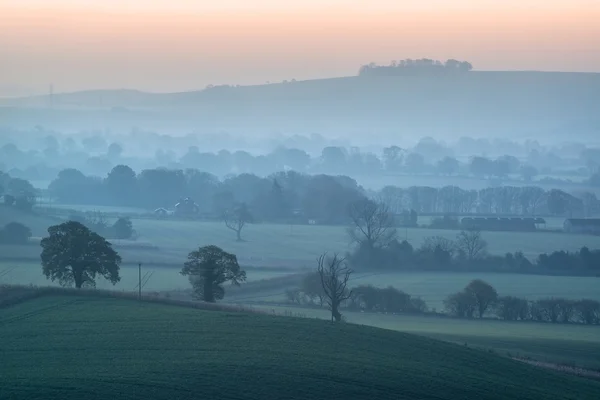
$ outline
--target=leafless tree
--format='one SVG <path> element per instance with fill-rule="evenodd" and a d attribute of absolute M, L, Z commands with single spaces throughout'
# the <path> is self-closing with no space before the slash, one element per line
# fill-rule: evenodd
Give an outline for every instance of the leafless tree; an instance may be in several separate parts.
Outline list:
<path fill-rule="evenodd" d="M 387 205 L 383 203 L 377 203 L 368 199 L 362 199 L 355 202 L 350 205 L 349 214 L 351 221 L 351 225 L 348 230 L 351 241 L 372 248 L 379 246 L 385 246 L 391 242 L 396 236 L 396 229 L 393 227 L 394 223 L 394 218 Z"/>
<path fill-rule="evenodd" d="M 230 211 L 226 211 L 223 216 L 226 227 L 236 232 L 236 237 L 238 242 L 244 241 L 241 236 L 241 232 L 246 223 L 251 223 L 253 220 L 252 216 L 244 203 L 242 203 L 234 209 Z"/>
<path fill-rule="evenodd" d="M 341 322 L 341 314 L 338 309 L 343 302 L 351 297 L 352 293 L 347 287 L 348 281 L 353 271 L 348 268 L 344 258 L 339 257 L 338 254 L 334 254 L 333 257 L 328 257 L 326 252 L 317 259 L 318 264 L 317 271 L 319 274 L 328 307 L 331 311 L 332 321 Z"/>
<path fill-rule="evenodd" d="M 456 246 L 458 250 L 463 252 L 466 256 L 467 260 L 472 261 L 481 257 L 485 254 L 487 247 L 487 242 L 483 239 L 480 230 L 468 230 L 466 231 L 462 231 L 457 235 Z"/>

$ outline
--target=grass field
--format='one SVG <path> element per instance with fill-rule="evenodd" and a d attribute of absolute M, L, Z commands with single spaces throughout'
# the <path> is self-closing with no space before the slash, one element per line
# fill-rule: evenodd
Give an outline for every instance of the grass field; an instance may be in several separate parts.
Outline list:
<path fill-rule="evenodd" d="M 41 264 L 34 262 L 12 262 L 0 261 L 0 284 L 32 285 L 41 286 L 58 286 L 57 282 L 53 284 L 43 275 Z M 168 291 L 184 290 L 192 288 L 187 278 L 178 273 L 182 269 L 172 266 L 147 266 L 142 269 L 142 276 L 149 276 L 147 283 L 142 287 L 146 291 Z M 138 267 L 134 265 L 122 265 L 120 269 L 121 281 L 114 286 L 103 279 L 97 279 L 97 288 L 124 291 L 136 291 L 139 279 Z M 276 278 L 288 274 L 287 272 L 257 269 L 249 269 L 247 273 L 247 281 L 251 282 L 259 280 Z"/>
<path fill-rule="evenodd" d="M 220 223 L 188 221 L 133 219 L 134 227 L 140 235 L 140 239 L 154 244 L 163 249 L 168 249 L 175 256 L 180 257 L 198 246 L 210 244 L 214 244 L 236 254 L 240 260 L 250 264 L 263 263 L 301 266 L 314 263 L 316 257 L 324 251 L 344 253 L 350 249 L 345 227 L 337 226 L 285 225 L 263 224 L 248 225 L 242 234 L 246 242 L 235 242 L 235 234 Z M 559 250 L 577 250 L 584 246 L 592 248 L 600 248 L 600 236 L 576 235 L 562 233 L 544 232 L 529 233 L 525 232 L 484 232 L 483 236 L 488 241 L 490 253 L 503 254 L 507 252 L 523 251 L 527 256 L 536 257 L 541 253 Z M 441 236 L 452 240 L 457 236 L 458 231 L 418 228 L 398 230 L 400 240 L 406 239 L 415 247 L 420 246 L 424 239 L 431 236 Z"/>
<path fill-rule="evenodd" d="M 371 285 L 379 287 L 393 286 L 413 296 L 422 298 L 430 308 L 434 308 L 439 311 L 443 310 L 443 301 L 448 295 L 463 289 L 472 279 L 482 279 L 496 288 L 500 295 L 510 295 L 522 297 L 532 300 L 545 297 L 561 297 L 573 299 L 587 298 L 600 300 L 600 278 L 588 277 L 573 277 L 494 273 L 453 273 L 431 272 L 397 272 L 393 273 L 355 273 L 350 282 L 350 286 Z M 53 284 L 42 274 L 40 262 L 0 261 L 0 284 L 30 284 L 42 286 Z M 166 266 L 151 265 L 143 267 L 142 275 L 152 274 L 143 288 L 147 291 L 174 291 L 190 289 L 190 285 L 186 277 L 179 275 L 180 266 Z M 120 271 L 121 281 L 114 286 L 99 278 L 97 282 L 97 288 L 124 291 L 136 290 L 138 282 L 138 265 L 123 264 Z M 251 293 L 247 291 L 230 299 L 236 301 L 247 299 L 254 301 L 264 301 L 281 303 L 285 298 L 286 285 L 264 291 L 259 287 Z M 295 273 L 295 271 L 283 269 L 247 268 L 247 281 L 254 282 L 280 278 Z"/>
<path fill-rule="evenodd" d="M 494 320 L 467 320 L 428 316 L 391 315 L 372 313 L 342 312 L 348 322 L 426 336 L 478 348 L 491 349 L 500 354 L 515 357 L 528 357 L 541 361 L 580 366 L 600 370 L 600 327 L 594 326 L 536 323 L 532 322 L 510 322 Z M 330 319 L 330 314 L 327 310 L 310 308 L 258 305 L 253 308 L 277 314 L 294 315 L 311 318 Z"/>
<path fill-rule="evenodd" d="M 444 308 L 443 300 L 449 295 L 461 291 L 472 279 L 481 279 L 491 284 L 498 292 L 500 296 L 508 295 L 521 297 L 531 300 L 548 297 L 561 297 L 576 300 L 584 298 L 600 300 L 600 277 L 569 277 L 499 273 L 452 273 L 430 272 L 398 272 L 396 273 L 356 273 L 350 278 L 349 285 L 352 287 L 360 285 L 372 285 L 378 287 L 385 287 L 392 286 L 405 292 L 415 297 L 419 297 L 424 300 L 429 308 L 442 312 Z M 284 287 L 279 290 L 271 290 L 238 296 L 239 299 L 266 302 L 281 303 L 286 300 Z"/>
<path fill-rule="evenodd" d="M 351 324 L 333 324 L 315 319 L 287 318 L 241 313 L 210 312 L 180 307 L 135 302 L 130 300 L 55 296 L 39 298 L 0 310 L 0 399 L 175 399 L 179 398 L 262 399 L 272 398 L 323 399 L 594 399 L 600 398 L 600 382 L 575 377 L 544 370 L 484 352 L 416 336 Z"/>

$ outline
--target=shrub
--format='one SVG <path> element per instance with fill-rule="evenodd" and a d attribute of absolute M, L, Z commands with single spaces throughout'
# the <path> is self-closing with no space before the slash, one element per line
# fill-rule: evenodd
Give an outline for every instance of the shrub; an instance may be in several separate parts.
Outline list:
<path fill-rule="evenodd" d="M 9 222 L 0 232 L 0 243 L 17 244 L 26 244 L 32 235 L 31 229 L 21 223 L 15 222 Z"/>
<path fill-rule="evenodd" d="M 498 299 L 495 310 L 498 317 L 505 320 L 513 321 L 520 320 L 524 320 L 529 318 L 529 304 L 527 300 L 521 298 L 510 296 L 503 296 Z"/>
<path fill-rule="evenodd" d="M 600 324 L 600 302 L 593 300 L 588 299 L 584 299 L 575 303 L 575 311 L 578 317 L 579 321 L 585 324 Z"/>

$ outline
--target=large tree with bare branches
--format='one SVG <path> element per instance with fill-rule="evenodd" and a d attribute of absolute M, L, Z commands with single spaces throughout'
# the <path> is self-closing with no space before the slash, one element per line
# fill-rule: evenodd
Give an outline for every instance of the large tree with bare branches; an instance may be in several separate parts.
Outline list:
<path fill-rule="evenodd" d="M 353 271 L 349 269 L 344 259 L 335 254 L 330 258 L 325 252 L 317 260 L 318 264 L 317 271 L 319 275 L 329 310 L 330 309 L 333 321 L 340 322 L 342 316 L 339 310 L 340 305 L 346 300 L 350 298 L 352 293 L 347 287 L 348 281 Z"/>
<path fill-rule="evenodd" d="M 241 203 L 232 210 L 226 211 L 223 216 L 226 227 L 236 232 L 237 241 L 243 241 L 241 234 L 242 228 L 248 223 L 253 223 L 253 218 L 245 203 Z"/>
<path fill-rule="evenodd" d="M 351 241 L 371 249 L 378 247 L 385 247 L 396 238 L 396 230 L 394 227 L 394 218 L 387 205 L 383 203 L 378 203 L 368 199 L 361 199 L 351 204 L 349 208 L 349 214 L 351 221 L 351 225 L 348 230 Z"/>
<path fill-rule="evenodd" d="M 462 231 L 457 235 L 456 246 L 458 250 L 464 253 L 464 255 L 468 261 L 472 261 L 480 258 L 485 255 L 487 248 L 487 242 L 483 238 L 479 230 L 465 230 L 467 231 Z"/>

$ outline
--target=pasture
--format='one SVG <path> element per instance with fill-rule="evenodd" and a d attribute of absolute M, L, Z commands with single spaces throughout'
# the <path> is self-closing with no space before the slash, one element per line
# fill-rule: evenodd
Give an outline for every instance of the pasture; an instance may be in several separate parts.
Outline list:
<path fill-rule="evenodd" d="M 345 311 L 343 314 L 347 322 L 419 335 L 486 350 L 492 350 L 501 355 L 524 358 L 528 357 L 540 361 L 584 367 L 600 371 L 600 326 L 592 326 L 527 322 L 511 322 L 496 320 L 468 320 L 429 316 L 396 315 L 377 313 L 362 313 Z M 293 315 L 308 318 L 330 319 L 329 311 L 322 309 L 260 305 L 255 305 L 255 309 L 282 315 Z"/>
<path fill-rule="evenodd" d="M 120 299 L 65 296 L 49 296 L 35 299 L 0 310 L 0 354 L 0 398 L 23 399 L 163 399 L 186 398 L 256 399 L 275 398 L 299 399 L 314 398 L 339 399 L 453 399 L 462 398 L 495 399 L 596 399 L 600 397 L 600 382 L 544 370 L 489 353 L 409 334 L 351 324 L 333 324 L 315 319 L 287 318 L 256 314 L 209 311 Z"/>
<path fill-rule="evenodd" d="M 180 258 L 199 246 L 214 244 L 237 255 L 240 261 L 248 265 L 273 265 L 302 267 L 314 264 L 315 259 L 324 252 L 339 252 L 343 254 L 352 249 L 344 226 L 286 225 L 268 224 L 250 224 L 245 227 L 243 233 L 244 242 L 235 242 L 235 233 L 225 227 L 223 223 L 173 220 L 133 219 L 134 227 L 142 240 L 156 245 L 162 250 L 168 250 L 175 257 Z M 600 248 L 600 236 L 579 235 L 556 232 L 483 232 L 483 237 L 488 242 L 489 252 L 496 254 L 503 254 L 507 252 L 523 251 L 528 257 L 535 258 L 541 253 L 559 250 L 578 251 L 581 247 Z M 440 236 L 450 239 L 455 239 L 458 231 L 420 228 L 398 229 L 399 240 L 408 240 L 414 247 L 420 246 L 425 238 L 432 236 Z"/>

